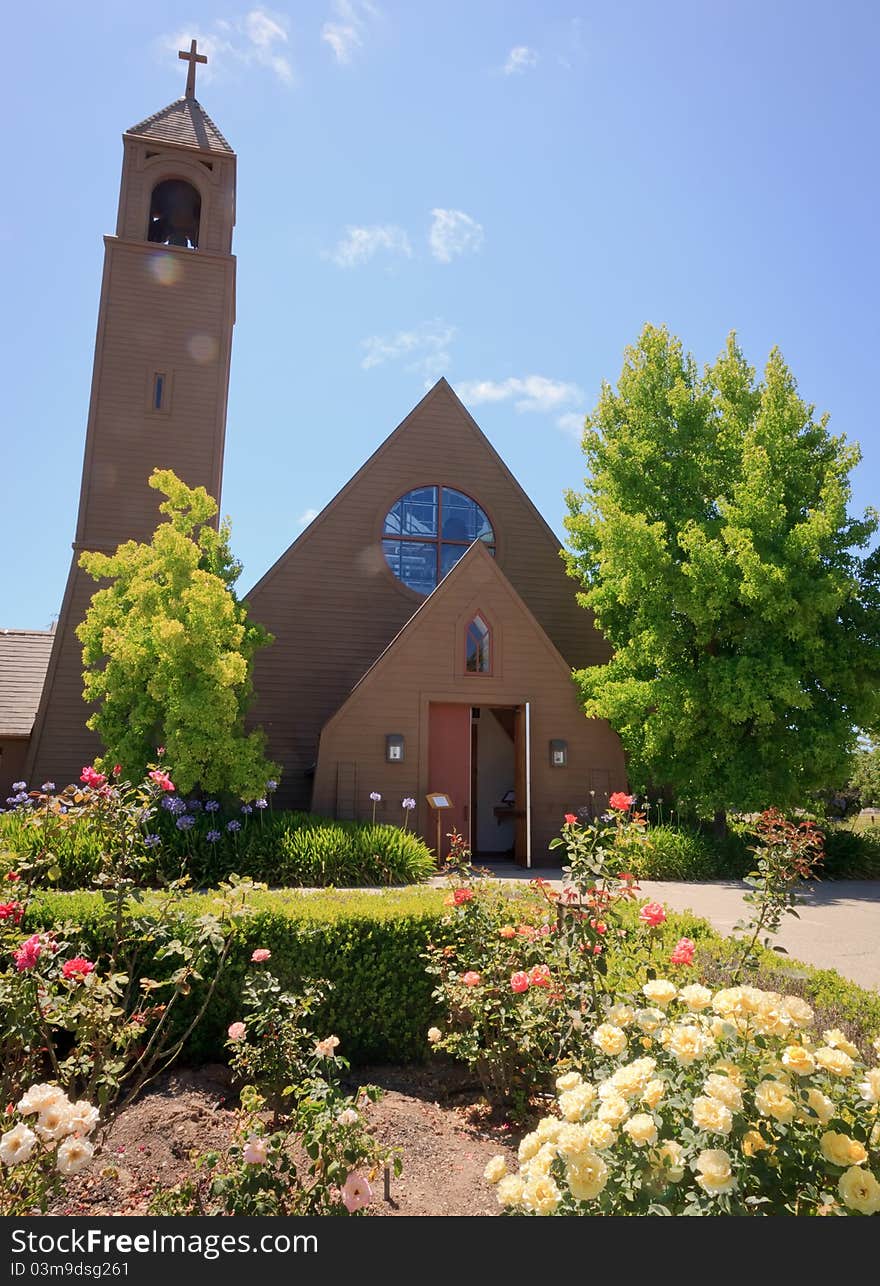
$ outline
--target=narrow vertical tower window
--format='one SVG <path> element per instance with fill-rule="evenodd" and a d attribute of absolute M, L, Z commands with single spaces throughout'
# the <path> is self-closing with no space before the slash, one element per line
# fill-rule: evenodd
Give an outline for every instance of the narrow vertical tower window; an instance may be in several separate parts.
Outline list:
<path fill-rule="evenodd" d="M 489 626 L 480 614 L 476 614 L 469 623 L 466 633 L 466 669 L 468 673 L 491 674 L 491 631 Z"/>

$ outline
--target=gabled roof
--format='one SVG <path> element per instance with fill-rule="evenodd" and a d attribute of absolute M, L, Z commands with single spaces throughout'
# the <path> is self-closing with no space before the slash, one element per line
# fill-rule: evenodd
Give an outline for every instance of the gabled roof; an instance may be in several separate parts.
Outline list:
<path fill-rule="evenodd" d="M 340 715 L 347 705 L 385 665 L 392 655 L 445 598 L 461 592 L 468 593 L 473 571 L 479 567 L 488 571 L 491 577 L 497 580 L 543 642 L 554 663 L 566 679 L 571 678 L 571 668 L 541 625 L 504 573 L 495 558 L 490 554 L 482 541 L 476 540 L 421 604 L 398 633 L 357 682 L 328 722 L 332 723 Z"/>
<path fill-rule="evenodd" d="M 54 638 L 54 631 L 0 630 L 0 737 L 30 737 L 41 696 Z"/>
<path fill-rule="evenodd" d="M 126 131 L 130 135 L 153 138 L 159 141 L 201 150 L 234 154 L 232 148 L 210 117 L 195 98 L 182 97 Z"/>

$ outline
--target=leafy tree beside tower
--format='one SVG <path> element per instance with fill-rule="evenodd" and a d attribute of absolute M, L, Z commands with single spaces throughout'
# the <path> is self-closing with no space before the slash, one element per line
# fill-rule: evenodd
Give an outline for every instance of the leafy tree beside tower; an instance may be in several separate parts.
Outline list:
<path fill-rule="evenodd" d="M 725 811 L 802 804 L 815 789 L 844 774 L 861 728 L 875 728 L 880 720 L 880 555 L 865 553 L 879 525 L 876 511 L 850 516 L 850 473 L 860 459 L 859 447 L 829 432 L 827 414 L 816 419 L 777 348 L 772 351 L 759 381 L 731 334 L 721 356 L 703 371 L 668 330 L 648 325 L 627 353 L 617 388 L 606 384 L 586 424 L 583 442 L 588 474 L 583 493 L 567 493 L 568 569 L 582 583 L 580 597 L 615 651 L 610 662 L 575 673 L 587 715 L 609 719 L 624 742 L 633 788 L 665 787 L 723 828 Z"/>

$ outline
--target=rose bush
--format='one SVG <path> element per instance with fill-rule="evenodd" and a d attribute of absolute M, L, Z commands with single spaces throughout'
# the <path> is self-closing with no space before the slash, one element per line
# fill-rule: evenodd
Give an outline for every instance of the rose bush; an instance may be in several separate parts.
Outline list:
<path fill-rule="evenodd" d="M 839 1030 L 812 1031 L 813 1011 L 803 999 L 745 985 L 712 991 L 696 982 L 680 987 L 668 979 L 645 983 L 640 1003 L 617 1002 L 590 1034 L 588 1043 L 602 1055 L 598 1064 L 582 1054 L 580 1070 L 572 1068 L 556 1078 L 556 1107 L 519 1144 L 519 1171 L 510 1175 L 499 1157 L 487 1167 L 487 1180 L 496 1184 L 498 1200 L 510 1214 L 880 1214 L 880 1066 L 868 1066 L 861 1053 Z"/>
<path fill-rule="evenodd" d="M 20 1216 L 45 1212 L 50 1201 L 61 1189 L 65 1178 L 75 1175 L 90 1162 L 94 1153 L 94 1144 L 89 1139 L 99 1122 L 99 1111 L 87 1100 L 71 1101 L 57 1084 L 38 1083 L 30 1086 L 15 1105 L 10 1102 L 0 1125 L 0 1216 Z"/>

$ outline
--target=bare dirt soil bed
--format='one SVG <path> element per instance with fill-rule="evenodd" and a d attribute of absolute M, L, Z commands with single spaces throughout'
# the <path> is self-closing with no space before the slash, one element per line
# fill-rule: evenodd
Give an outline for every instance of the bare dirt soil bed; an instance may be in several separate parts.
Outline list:
<path fill-rule="evenodd" d="M 384 1088 L 383 1098 L 368 1108 L 368 1119 L 380 1142 L 402 1149 L 403 1174 L 391 1182 L 391 1202 L 384 1201 L 381 1180 L 376 1185 L 371 1214 L 385 1216 L 463 1215 L 496 1215 L 499 1210 L 492 1191 L 481 1176 L 488 1158 L 502 1152 L 513 1158 L 519 1133 L 490 1115 L 476 1090 L 455 1067 L 376 1066 L 359 1069 L 346 1088 L 370 1082 Z M 191 1154 L 227 1146 L 234 1130 L 236 1101 L 227 1069 L 219 1064 L 180 1070 L 162 1079 L 115 1119 L 91 1165 L 68 1183 L 64 1199 L 55 1206 L 52 1213 L 74 1215 L 147 1215 L 154 1190 L 179 1182 L 194 1172 Z"/>

